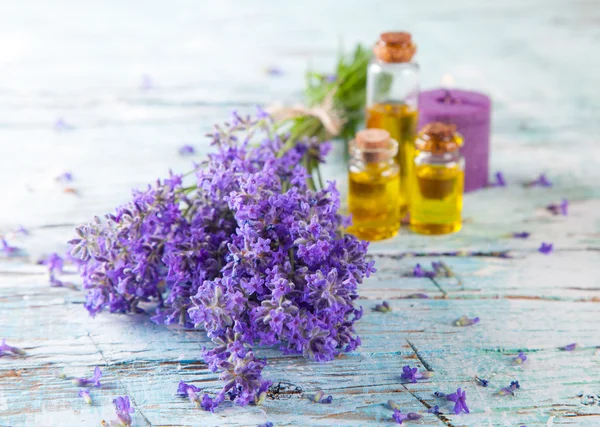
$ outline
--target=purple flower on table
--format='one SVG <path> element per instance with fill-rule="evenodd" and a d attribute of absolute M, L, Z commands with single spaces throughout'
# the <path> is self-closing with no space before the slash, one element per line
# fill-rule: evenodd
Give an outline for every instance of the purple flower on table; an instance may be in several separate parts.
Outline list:
<path fill-rule="evenodd" d="M 520 365 L 522 364 L 528 359 L 525 353 L 523 352 L 519 352 L 518 356 L 513 359 L 514 364 Z"/>
<path fill-rule="evenodd" d="M 409 421 L 421 419 L 422 417 L 423 416 L 417 413 L 411 412 L 404 414 L 398 409 L 394 409 L 394 413 L 392 416 L 393 420 L 397 422 L 398 424 L 402 424 L 405 421 L 409 420 Z"/>
<path fill-rule="evenodd" d="M 15 231 L 15 233 L 19 233 L 24 235 L 28 235 L 30 234 L 28 230 L 22 225 L 19 225 Z"/>
<path fill-rule="evenodd" d="M 456 392 L 448 395 L 446 395 L 446 399 L 450 401 L 455 402 L 454 413 L 458 415 L 462 412 L 469 413 L 470 411 L 467 405 L 466 398 L 466 391 L 464 391 L 459 387 Z"/>
<path fill-rule="evenodd" d="M 38 260 L 38 264 L 45 265 L 48 269 L 50 274 L 57 273 L 62 273 L 64 265 L 64 259 L 56 252 L 51 254 L 46 258 L 39 261 Z"/>
<path fill-rule="evenodd" d="M 423 293 L 415 293 L 407 295 L 402 298 L 408 299 L 428 299 L 430 298 L 427 294 Z"/>
<path fill-rule="evenodd" d="M 191 402 L 199 406 L 201 402 L 200 398 L 197 393 L 201 392 L 201 389 L 191 384 L 188 384 L 181 380 L 178 385 L 177 394 L 182 397 L 188 397 Z"/>
<path fill-rule="evenodd" d="M 90 394 L 90 390 L 88 389 L 82 389 L 78 392 L 78 396 L 82 398 L 88 405 L 91 405 L 92 401 Z"/>
<path fill-rule="evenodd" d="M 102 376 L 102 372 L 101 370 L 97 365 L 94 370 L 94 375 L 90 378 L 77 378 L 73 380 L 73 383 L 78 386 L 83 386 L 92 385 L 96 387 L 100 387 L 101 386 L 100 379 Z"/>
<path fill-rule="evenodd" d="M 2 341 L 0 345 L 0 357 L 7 355 L 20 356 L 27 355 L 25 351 L 19 348 L 12 346 L 11 346 L 6 343 L 6 339 L 2 339 Z"/>
<path fill-rule="evenodd" d="M 266 74 L 267 74 L 270 76 L 280 76 L 284 74 L 282 69 L 280 67 L 276 66 L 270 66 L 265 69 Z"/>
<path fill-rule="evenodd" d="M 463 316 L 456 320 L 454 323 L 455 326 L 459 326 L 463 327 L 466 326 L 470 326 L 479 323 L 480 319 L 479 317 L 471 318 L 465 315 L 463 315 Z"/>
<path fill-rule="evenodd" d="M 73 181 L 73 177 L 72 173 L 67 171 L 57 176 L 56 176 L 55 180 L 59 182 L 64 183 Z"/>
<path fill-rule="evenodd" d="M 504 187 L 506 186 L 506 182 L 502 173 L 503 172 L 496 172 L 495 176 L 494 174 L 495 180 L 495 181 L 489 184 L 491 185 L 488 186 L 495 187 Z"/>
<path fill-rule="evenodd" d="M 115 411 L 120 424 L 114 423 L 116 422 L 111 422 L 111 426 L 115 425 L 117 426 L 130 427 L 132 423 L 132 418 L 130 414 L 135 412 L 134 408 L 132 408 L 129 396 L 120 396 L 113 400 L 113 403 L 115 407 Z"/>
<path fill-rule="evenodd" d="M 416 264 L 413 270 L 413 276 L 416 277 L 426 277 L 430 278 L 435 277 L 436 273 L 436 271 L 427 271 L 423 269 L 419 263 L 417 264 Z M 435 262 L 433 262 L 432 265 L 435 270 Z"/>
<path fill-rule="evenodd" d="M 439 411 L 439 405 L 435 405 L 428 408 L 427 412 L 435 415 L 439 415 L 443 413 Z"/>
<path fill-rule="evenodd" d="M 401 378 L 409 381 L 413 383 L 416 383 L 418 379 L 428 379 L 433 377 L 433 372 L 427 371 L 423 371 L 419 372 L 417 368 L 412 368 L 408 365 L 403 367 L 403 371 L 401 375 Z"/>
<path fill-rule="evenodd" d="M 482 386 L 483 387 L 488 387 L 489 383 L 489 380 L 484 379 L 477 376 L 475 378 L 478 384 Z"/>
<path fill-rule="evenodd" d="M 434 391 L 434 396 L 438 398 L 445 398 L 446 396 L 446 394 L 442 392 L 436 391 L 435 393 Z"/>
<path fill-rule="evenodd" d="M 529 237 L 531 233 L 527 232 L 516 232 L 512 234 L 512 237 L 515 238 L 521 239 L 525 239 Z"/>
<path fill-rule="evenodd" d="M 566 351 L 572 351 L 576 349 L 577 345 L 576 343 L 571 343 L 561 348 L 561 350 Z"/>
<path fill-rule="evenodd" d="M 551 187 L 552 183 L 548 180 L 545 174 L 541 174 L 534 180 L 530 181 L 525 184 L 525 187 L 541 186 L 542 187 Z"/>
<path fill-rule="evenodd" d="M 267 421 L 267 422 L 257 425 L 257 427 L 274 427 L 274 424 L 271 422 Z"/>
<path fill-rule="evenodd" d="M 502 396 L 509 395 L 515 395 L 516 390 L 521 389 L 520 385 L 518 381 L 512 381 L 508 387 L 501 388 L 498 392 L 498 394 Z"/>
<path fill-rule="evenodd" d="M 541 253 L 546 255 L 551 253 L 553 249 L 553 245 L 552 243 L 548 243 L 542 242 L 541 245 L 538 250 Z"/>
<path fill-rule="evenodd" d="M 214 411 L 224 399 L 225 398 L 221 395 L 217 395 L 213 400 L 208 394 L 205 393 L 202 398 L 200 404 L 202 408 L 206 411 L 209 411 L 214 413 Z"/>
<path fill-rule="evenodd" d="M 372 311 L 375 311 L 385 313 L 391 312 L 393 310 L 387 301 L 383 301 L 382 304 L 376 304 Z"/>
<path fill-rule="evenodd" d="M 179 148 L 179 154 L 182 156 L 189 156 L 195 154 L 195 148 L 191 145 L 187 144 L 182 146 Z"/>
<path fill-rule="evenodd" d="M 554 215 L 560 215 L 567 216 L 568 214 L 568 202 L 566 199 L 562 199 L 561 203 L 559 204 L 551 204 L 546 207 L 546 209 L 552 213 Z"/>
<path fill-rule="evenodd" d="M 66 122 L 63 118 L 60 118 L 55 121 L 54 126 L 54 130 L 58 132 L 74 129 L 74 126 Z"/>

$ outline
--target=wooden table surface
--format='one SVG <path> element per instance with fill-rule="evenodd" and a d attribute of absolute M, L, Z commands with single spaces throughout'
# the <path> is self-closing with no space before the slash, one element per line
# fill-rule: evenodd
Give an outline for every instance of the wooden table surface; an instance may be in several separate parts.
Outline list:
<path fill-rule="evenodd" d="M 129 395 L 134 402 L 134 426 L 252 426 L 269 420 L 276 426 L 338 425 L 369 426 L 394 424 L 384 403 L 393 398 L 404 411 L 425 412 L 429 405 L 439 404 L 444 416 L 429 414 L 409 426 L 600 426 L 600 79 L 600 3 L 596 0 L 553 0 L 355 1 L 313 0 L 297 2 L 104 1 L 100 2 L 23 0 L 3 3 L 0 23 L 0 233 L 23 252 L 0 258 L 0 337 L 28 352 L 25 358 L 0 357 L 0 426 L 93 426 L 115 417 L 111 402 L 117 395 Z M 35 261 L 54 251 L 63 252 L 75 226 L 128 200 L 130 190 L 167 174 L 169 168 L 183 172 L 208 150 L 203 134 L 235 108 L 245 112 L 255 104 L 300 100 L 306 67 L 327 71 L 333 67 L 340 40 L 349 49 L 358 41 L 370 44 L 382 29 L 406 29 L 414 33 L 425 87 L 435 87 L 450 75 L 459 87 L 484 91 L 493 98 L 492 171 L 503 170 L 509 185 L 466 195 L 464 229 L 454 236 L 431 238 L 403 232 L 395 239 L 370 246 L 379 272 L 360 288 L 365 315 L 357 325 L 363 346 L 324 365 L 266 349 L 258 351 L 270 361 L 264 373 L 270 380 L 290 382 L 304 392 L 242 408 L 225 405 L 212 415 L 175 396 L 178 380 L 195 383 L 214 393 L 221 384 L 200 359 L 200 348 L 208 343 L 204 333 L 154 325 L 147 317 L 103 314 L 89 319 L 80 291 L 49 287 L 46 270 Z M 88 376 L 97 364 L 104 370 L 104 387 L 92 390 L 93 405 L 88 406 L 77 395 L 78 388 L 59 376 Z M 411 278 L 413 266 L 442 259 L 455 271 L 456 279 Z M 466 388 L 471 414 L 453 415 L 450 404 L 435 399 L 433 391 L 452 392 L 458 387 Z M 432 380 L 402 385 L 401 370 L 406 364 L 434 371 Z M 340 148 L 332 156 L 327 174 L 346 187 Z M 544 171 L 554 184 L 551 188 L 525 188 L 521 185 Z M 334 397 L 331 405 L 312 404 L 305 396 L 319 389 Z M 569 216 L 552 216 L 544 206 L 568 199 Z M 73 173 L 74 195 L 53 179 L 65 170 Z M 522 387 L 515 396 L 497 396 L 497 391 L 517 379 Z M 463 328 L 452 325 L 462 315 L 481 317 L 480 324 Z M 200 153 L 192 158 L 180 157 L 177 149 L 188 142 Z M 385 299 L 394 307 L 391 313 L 372 312 L 373 306 Z M 436 256 L 436 252 L 479 251 L 481 256 Z M 519 230 L 533 233 L 529 239 L 517 240 L 506 236 Z M 520 350 L 530 358 L 522 367 L 511 362 Z M 549 256 L 536 251 L 543 241 L 555 244 Z M 475 375 L 491 380 L 488 389 L 476 385 Z M 509 249 L 512 259 L 499 258 L 495 252 Z M 426 293 L 429 299 L 406 299 L 413 293 Z M 559 350 L 570 343 L 578 343 L 575 352 Z M 31 234 L 14 233 L 20 224 Z M 270 66 L 281 73 L 264 73 Z"/>

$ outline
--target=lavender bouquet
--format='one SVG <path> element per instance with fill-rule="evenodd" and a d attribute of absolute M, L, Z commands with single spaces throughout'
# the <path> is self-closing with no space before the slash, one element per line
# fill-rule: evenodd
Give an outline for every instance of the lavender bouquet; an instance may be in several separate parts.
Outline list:
<path fill-rule="evenodd" d="M 223 388 L 214 398 L 205 393 L 200 402 L 204 409 L 212 410 L 228 396 L 238 404 L 258 403 L 265 398 L 270 382 L 260 375 L 267 361 L 257 359 L 253 351 L 253 345 L 278 345 L 283 354 L 297 354 L 321 362 L 331 360 L 342 351 L 352 351 L 361 343 L 352 326 L 361 316 L 362 309 L 355 306 L 358 284 L 373 271 L 373 263 L 365 260 L 367 244 L 345 233 L 346 219 L 338 214 L 340 199 L 334 183 L 317 185 L 305 167 L 322 161 L 330 146 L 314 140 L 292 141 L 275 133 L 270 118 L 262 112 L 254 119 L 234 114 L 233 119 L 210 135 L 215 151 L 188 176 L 174 174 L 143 191 L 134 192 L 132 201 L 109 215 L 77 229 L 77 237 L 71 241 L 73 255 L 80 257 L 83 286 L 87 293 L 85 306 L 92 316 L 104 310 L 116 313 L 154 312 L 154 322 L 204 329 L 215 344 L 213 349 L 204 349 L 203 358 L 224 382 Z M 183 180 L 193 174 L 196 182 L 186 185 Z"/>

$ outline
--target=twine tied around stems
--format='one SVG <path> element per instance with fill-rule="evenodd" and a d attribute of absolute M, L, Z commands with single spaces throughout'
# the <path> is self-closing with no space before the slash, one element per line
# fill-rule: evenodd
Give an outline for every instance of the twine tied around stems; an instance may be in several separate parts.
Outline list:
<path fill-rule="evenodd" d="M 267 111 L 273 118 L 277 122 L 304 116 L 311 116 L 317 118 L 321 123 L 327 132 L 333 137 L 338 136 L 341 132 L 344 124 L 346 120 L 342 118 L 339 110 L 334 107 L 333 96 L 336 94 L 334 89 L 325 96 L 323 102 L 312 107 L 300 104 L 296 104 L 292 106 L 285 106 L 278 104 L 273 105 L 267 108 Z"/>

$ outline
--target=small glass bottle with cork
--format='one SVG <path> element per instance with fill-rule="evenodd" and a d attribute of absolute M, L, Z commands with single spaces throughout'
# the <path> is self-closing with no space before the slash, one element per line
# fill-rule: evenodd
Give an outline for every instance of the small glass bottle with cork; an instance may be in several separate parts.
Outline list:
<path fill-rule="evenodd" d="M 400 186 L 400 174 L 399 167 L 394 159 L 398 149 L 398 143 L 391 137 L 389 132 L 381 129 L 365 129 L 357 133 L 355 139 L 350 142 L 349 183 L 349 210 L 352 217 L 352 225 L 348 228 L 348 232 L 364 240 L 376 241 L 392 237 L 397 234 L 400 226 L 400 212 L 399 208 Z"/>
<path fill-rule="evenodd" d="M 418 118 L 419 72 L 419 66 L 413 59 L 416 49 L 410 34 L 405 32 L 387 32 L 381 34 L 379 40 L 373 48 L 374 56 L 367 69 L 367 99 L 366 128 L 377 128 L 387 130 L 400 145 L 396 159 L 400 167 L 401 178 L 400 211 L 402 217 L 406 214 L 409 203 L 409 179 L 411 172 Z"/>
<path fill-rule="evenodd" d="M 462 214 L 464 179 L 464 160 L 459 151 L 463 139 L 456 131 L 456 126 L 439 122 L 435 122 L 425 126 L 418 135 L 416 141 L 416 151 L 414 161 L 413 177 L 411 184 L 410 229 L 415 232 L 422 234 L 445 234 L 459 231 L 462 226 Z"/>

